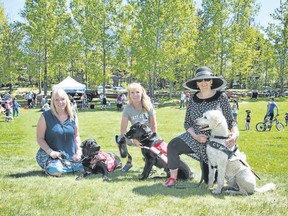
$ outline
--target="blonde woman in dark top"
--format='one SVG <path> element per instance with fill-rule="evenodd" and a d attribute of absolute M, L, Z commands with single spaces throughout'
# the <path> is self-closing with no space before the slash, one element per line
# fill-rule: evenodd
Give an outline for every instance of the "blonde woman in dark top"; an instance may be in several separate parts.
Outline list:
<path fill-rule="evenodd" d="M 59 176 L 64 173 L 79 171 L 83 169 L 82 164 L 80 163 L 62 164 L 63 155 L 69 161 L 78 161 L 81 157 L 82 152 L 80 147 L 81 143 L 80 139 L 78 121 L 77 117 L 72 109 L 69 98 L 65 91 L 59 88 L 52 93 L 51 104 L 51 109 L 43 112 L 38 121 L 37 128 L 37 143 L 39 144 L 40 148 L 37 153 L 36 158 L 38 164 L 48 175 Z"/>

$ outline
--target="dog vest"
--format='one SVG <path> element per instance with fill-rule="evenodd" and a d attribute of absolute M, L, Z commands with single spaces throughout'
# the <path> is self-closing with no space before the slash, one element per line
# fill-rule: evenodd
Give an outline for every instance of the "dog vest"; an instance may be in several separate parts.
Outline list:
<path fill-rule="evenodd" d="M 103 161 L 104 162 L 106 166 L 108 171 L 111 172 L 109 171 L 114 171 L 116 167 L 115 160 L 113 156 L 111 154 L 103 152 L 104 151 L 99 150 L 98 155 L 97 153 L 91 161 L 90 164 L 95 164 L 100 161 Z"/>
<path fill-rule="evenodd" d="M 150 149 L 150 151 L 156 155 L 157 155 L 166 165 L 168 161 L 167 158 L 167 144 L 163 141 L 159 142 L 161 143 L 157 143 L 153 145 Z"/>

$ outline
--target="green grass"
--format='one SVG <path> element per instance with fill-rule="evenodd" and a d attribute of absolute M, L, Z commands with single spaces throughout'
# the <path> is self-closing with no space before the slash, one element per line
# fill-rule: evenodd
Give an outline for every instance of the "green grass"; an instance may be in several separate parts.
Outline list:
<path fill-rule="evenodd" d="M 45 176 L 36 163 L 35 156 L 38 146 L 36 142 L 36 124 L 41 113 L 36 109 L 26 110 L 20 109 L 20 116 L 10 123 L 5 123 L 4 118 L 0 115 L 0 165 L 1 169 L 0 180 L 0 215 L 184 215 L 286 215 L 287 207 L 287 158 L 288 150 L 287 145 L 288 141 L 287 130 L 278 133 L 275 127 L 269 132 L 256 132 L 255 127 L 256 123 L 262 120 L 266 109 L 266 101 L 251 101 L 240 103 L 240 113 L 238 117 L 240 136 L 237 142 L 241 150 L 246 153 L 249 163 L 253 169 L 261 178 L 257 183 L 259 187 L 269 182 L 274 182 L 277 187 L 276 191 L 253 195 L 246 197 L 240 196 L 212 195 L 211 190 L 203 184 L 198 188 L 176 189 L 168 189 L 161 186 L 165 178 L 150 178 L 139 182 L 138 177 L 143 167 L 142 157 L 139 148 L 129 148 L 134 160 L 134 167 L 125 176 L 119 169 L 110 175 L 112 181 L 104 182 L 99 174 L 77 182 L 74 175 L 68 175 L 58 178 L 49 177 Z M 113 152 L 119 155 L 114 139 L 115 134 L 119 133 L 121 113 L 115 110 L 100 111 L 98 106 L 95 110 L 83 111 L 79 112 L 80 129 L 81 139 L 94 138 L 98 141 L 102 149 L 108 152 Z M 183 124 L 185 110 L 179 110 L 177 106 L 164 106 L 157 109 L 158 132 L 167 142 L 184 131 Z M 196 180 L 180 183 L 194 185 L 199 182 L 200 174 L 199 163 L 186 156 L 182 157 L 196 174 Z M 284 113 L 288 111 L 288 104 L 287 100 L 276 101 L 280 108 L 280 119 L 284 124 Z M 245 109 L 252 110 L 251 131 L 245 131 Z M 156 176 L 164 176 L 161 170 L 157 170 Z"/>

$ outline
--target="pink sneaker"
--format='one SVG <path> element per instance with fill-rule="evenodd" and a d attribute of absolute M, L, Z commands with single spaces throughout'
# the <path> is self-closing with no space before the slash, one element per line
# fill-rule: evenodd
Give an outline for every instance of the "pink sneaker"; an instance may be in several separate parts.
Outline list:
<path fill-rule="evenodd" d="M 161 184 L 165 187 L 175 187 L 177 183 L 176 179 L 175 179 L 171 177 L 169 178 L 168 179 L 165 183 L 163 183 Z"/>

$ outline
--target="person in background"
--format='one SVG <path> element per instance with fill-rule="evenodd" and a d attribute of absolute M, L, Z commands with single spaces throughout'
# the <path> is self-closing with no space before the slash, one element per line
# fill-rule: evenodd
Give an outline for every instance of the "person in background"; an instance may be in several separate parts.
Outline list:
<path fill-rule="evenodd" d="M 106 110 L 107 108 L 107 100 L 106 95 L 103 95 L 102 103 L 101 110 Z"/>
<path fill-rule="evenodd" d="M 6 117 L 9 117 L 11 113 L 12 107 L 11 109 L 10 101 L 6 100 L 5 103 L 5 107 Z M 7 118 L 6 119 L 7 121 Z"/>
<path fill-rule="evenodd" d="M 37 106 L 37 102 L 36 97 L 37 99 L 37 94 L 34 92 L 32 92 L 32 98 L 33 102 L 32 103 L 32 107 L 36 107 Z"/>
<path fill-rule="evenodd" d="M 246 119 L 245 117 L 246 122 L 245 126 L 246 130 L 250 130 L 251 115 L 251 111 L 250 110 L 246 110 Z"/>
<path fill-rule="evenodd" d="M 197 69 L 195 77 L 191 80 L 183 84 L 184 87 L 193 90 L 198 91 L 190 96 L 189 104 L 186 109 L 186 114 L 184 123 L 184 127 L 186 131 L 170 141 L 168 144 L 167 149 L 168 167 L 170 171 L 170 176 L 164 184 L 163 182 L 163 186 L 168 187 L 174 187 L 177 183 L 178 169 L 180 161 L 180 154 L 187 154 L 197 160 L 203 161 L 203 175 L 205 183 L 208 183 L 208 177 L 209 171 L 208 164 L 208 160 L 206 152 L 206 147 L 210 133 L 210 131 L 201 131 L 196 123 L 196 119 L 202 117 L 204 112 L 215 109 L 221 110 L 226 120 L 231 133 L 230 137 L 226 141 L 227 148 L 232 148 L 235 144 L 236 140 L 239 136 L 239 132 L 236 121 L 233 117 L 231 107 L 226 94 L 220 90 L 225 87 L 226 81 L 220 77 L 215 76 L 210 68 L 205 66 Z"/>
<path fill-rule="evenodd" d="M 109 101 L 111 100 L 107 101 L 107 108 L 110 109 L 111 107 L 111 101 Z"/>
<path fill-rule="evenodd" d="M 123 105 L 122 95 L 120 93 L 119 95 L 118 93 L 116 102 L 117 110 L 121 110 Z"/>
<path fill-rule="evenodd" d="M 87 105 L 87 96 L 85 92 L 84 92 L 82 96 L 81 95 L 82 106 L 82 110 L 86 109 Z"/>
<path fill-rule="evenodd" d="M 288 112 L 286 112 L 285 115 L 285 121 L 287 127 L 288 125 Z"/>
<path fill-rule="evenodd" d="M 186 98 L 185 102 L 186 108 L 188 105 L 190 96 L 190 92 L 186 92 L 185 94 Z"/>
<path fill-rule="evenodd" d="M 28 92 L 26 95 L 27 105 L 30 109 L 31 108 L 33 107 L 32 103 L 33 99 L 33 95 L 32 92 Z"/>
<path fill-rule="evenodd" d="M 237 123 L 237 119 L 239 108 L 239 106 L 237 100 L 233 100 L 232 109 L 232 113 L 235 120 Z"/>
<path fill-rule="evenodd" d="M 269 124 L 268 127 L 271 131 L 272 122 L 274 117 L 274 110 L 276 107 L 276 112 L 277 112 L 276 116 L 280 115 L 279 114 L 279 108 L 277 104 L 275 102 L 273 97 L 270 97 L 267 105 L 267 113 L 266 111 L 265 119 L 268 118 L 270 122 L 270 126 Z"/>
<path fill-rule="evenodd" d="M 185 100 L 186 96 L 184 92 L 182 90 L 180 97 L 180 109 L 185 107 Z"/>
<path fill-rule="evenodd" d="M 141 84 L 137 83 L 131 83 L 128 87 L 127 105 L 124 108 L 122 115 L 120 130 L 122 137 L 126 134 L 129 121 L 132 125 L 138 122 L 145 124 L 149 126 L 153 132 L 157 133 L 156 112 L 153 106 L 149 96 L 147 95 L 146 91 Z M 128 160 L 123 168 L 123 172 L 127 172 L 132 166 L 132 157 L 128 152 Z M 140 142 L 136 140 L 131 140 L 133 145 L 137 146 L 141 148 L 142 146 Z M 127 144 L 129 145 L 128 139 Z"/>
<path fill-rule="evenodd" d="M 19 115 L 19 109 L 20 105 L 17 101 L 16 97 L 14 97 L 12 101 L 12 107 L 13 115 L 13 119 L 16 115 L 17 118 Z"/>
<path fill-rule="evenodd" d="M 42 111 L 46 111 L 50 109 L 50 106 L 48 102 L 46 102 L 42 107 Z"/>
<path fill-rule="evenodd" d="M 43 96 L 41 100 L 41 107 L 43 107 L 46 102 L 47 101 L 46 96 Z"/>
<path fill-rule="evenodd" d="M 100 104 L 101 108 L 103 104 L 103 102 L 104 94 L 101 92 L 99 96 Z"/>
<path fill-rule="evenodd" d="M 128 104 L 127 103 L 127 98 L 124 92 L 121 96 L 123 106 L 124 105 Z"/>
<path fill-rule="evenodd" d="M 70 101 L 66 92 L 62 89 L 53 90 L 51 101 L 51 109 L 42 113 L 38 121 L 37 128 L 37 142 L 40 147 L 36 155 L 36 160 L 39 165 L 48 175 L 55 176 L 59 176 L 64 173 L 68 173 L 76 171 L 82 171 L 83 167 L 79 160 L 81 157 L 82 152 L 80 146 L 81 144 L 79 132 L 78 119 L 71 107 Z M 67 163 L 63 163 L 63 159 L 67 159 Z M 76 163 L 69 162 L 73 160 Z"/>

